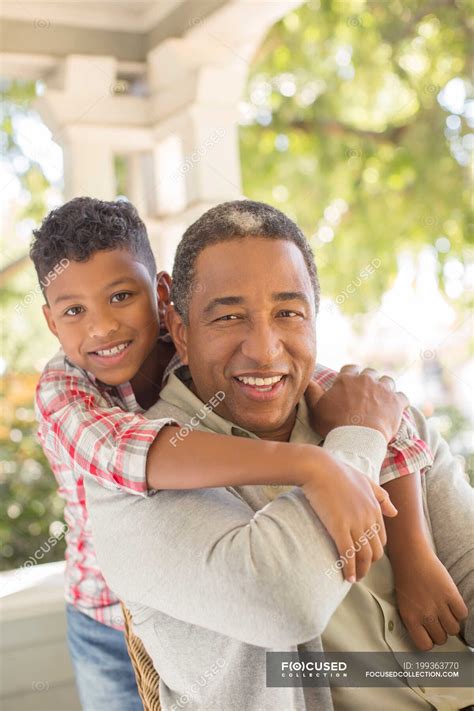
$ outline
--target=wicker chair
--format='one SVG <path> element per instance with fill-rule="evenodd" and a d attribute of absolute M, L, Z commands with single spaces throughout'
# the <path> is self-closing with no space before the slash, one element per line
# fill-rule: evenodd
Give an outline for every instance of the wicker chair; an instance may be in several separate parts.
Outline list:
<path fill-rule="evenodd" d="M 132 663 L 137 683 L 138 690 L 143 703 L 144 711 L 161 711 L 161 707 L 159 697 L 159 675 L 153 665 L 152 661 L 139 637 L 134 634 L 132 627 L 132 622 L 130 613 L 123 603 L 122 608 L 125 625 L 125 637 L 128 650 Z"/>

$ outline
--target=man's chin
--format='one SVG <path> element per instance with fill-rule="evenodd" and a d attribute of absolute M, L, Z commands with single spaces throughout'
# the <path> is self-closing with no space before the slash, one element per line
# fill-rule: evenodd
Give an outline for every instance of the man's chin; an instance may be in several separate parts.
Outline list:
<path fill-rule="evenodd" d="M 261 414 L 253 416 L 247 412 L 245 418 L 239 417 L 230 417 L 231 421 L 241 428 L 253 433 L 262 438 L 269 437 L 269 438 L 276 433 L 284 430 L 290 419 L 290 415 L 275 417 L 262 417 Z"/>

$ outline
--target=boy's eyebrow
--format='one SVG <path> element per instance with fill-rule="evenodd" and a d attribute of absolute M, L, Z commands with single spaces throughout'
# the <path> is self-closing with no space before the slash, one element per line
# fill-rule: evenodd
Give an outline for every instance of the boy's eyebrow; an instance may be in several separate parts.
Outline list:
<path fill-rule="evenodd" d="M 133 282 L 135 285 L 136 281 L 133 277 L 121 277 L 106 285 L 103 290 L 105 290 L 127 283 Z M 82 298 L 81 295 L 73 294 L 64 294 L 57 297 L 54 301 L 55 306 L 58 302 L 79 300 Z"/>
<path fill-rule="evenodd" d="M 215 308 L 220 305 L 240 305 L 246 302 L 243 296 L 227 296 L 225 297 L 218 297 L 211 300 L 206 306 L 203 312 L 204 315 L 208 315 Z M 308 304 L 309 304 L 309 300 L 306 294 L 301 291 L 291 291 L 287 292 L 278 292 L 272 294 L 272 301 L 282 301 L 301 300 Z"/>

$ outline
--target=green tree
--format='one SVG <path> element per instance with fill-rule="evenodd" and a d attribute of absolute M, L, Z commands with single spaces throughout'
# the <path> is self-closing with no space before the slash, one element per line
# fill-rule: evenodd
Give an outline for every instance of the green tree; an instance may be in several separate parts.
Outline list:
<path fill-rule="evenodd" d="M 342 285 L 348 283 L 375 257 L 382 262 L 373 277 L 342 306 L 347 313 L 359 313 L 375 307 L 397 273 L 396 254 L 405 247 L 416 250 L 431 244 L 437 252 L 441 287 L 445 286 L 445 261 L 459 260 L 461 274 L 469 257 L 464 237 L 472 220 L 470 205 L 472 183 L 468 156 L 474 145 L 474 102 L 470 96 L 470 19 L 466 3 L 449 0 L 403 1 L 311 0 L 276 24 L 267 37 L 251 66 L 241 138 L 242 164 L 245 195 L 271 203 L 291 215 L 311 238 L 326 294 L 336 297 Z M 455 304 L 461 310 L 467 307 L 466 295 Z"/>

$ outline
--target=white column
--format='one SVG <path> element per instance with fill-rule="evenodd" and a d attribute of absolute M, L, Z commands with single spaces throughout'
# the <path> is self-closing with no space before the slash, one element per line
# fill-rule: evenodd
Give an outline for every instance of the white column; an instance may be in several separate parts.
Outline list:
<path fill-rule="evenodd" d="M 60 65 L 54 76 L 50 78 L 44 94 L 35 103 L 43 119 L 53 132 L 54 138 L 64 149 L 65 200 L 80 195 L 87 195 L 106 200 L 113 200 L 117 193 L 113 158 L 119 153 L 133 155 L 151 149 L 151 133 L 148 127 L 149 119 L 149 103 L 148 98 L 120 95 L 121 83 L 117 77 L 118 66 L 116 58 L 79 55 L 69 55 Z M 134 197 L 138 199 L 140 188 L 134 189 L 138 184 L 138 172 L 133 170 L 133 181 Z M 142 198 L 141 207 L 145 204 Z"/>
<path fill-rule="evenodd" d="M 76 129 L 71 136 L 66 137 L 63 141 L 64 157 L 64 196 L 66 200 L 79 196 L 91 196 L 104 200 L 113 200 L 116 195 L 116 183 L 114 169 L 114 157 L 110 146 L 104 145 L 99 141 L 92 141 L 88 135 L 87 139 L 81 138 L 81 129 Z"/>
<path fill-rule="evenodd" d="M 247 67 L 235 67 L 233 62 L 216 64 L 214 55 L 201 44 L 186 38 L 167 40 L 148 55 L 148 73 L 151 96 L 157 217 L 161 228 L 154 228 L 157 249 L 163 257 L 165 265 L 171 263 L 176 246 L 185 228 L 208 208 L 220 202 L 239 198 L 242 192 L 238 138 L 238 119 L 237 106 L 246 78 Z"/>

